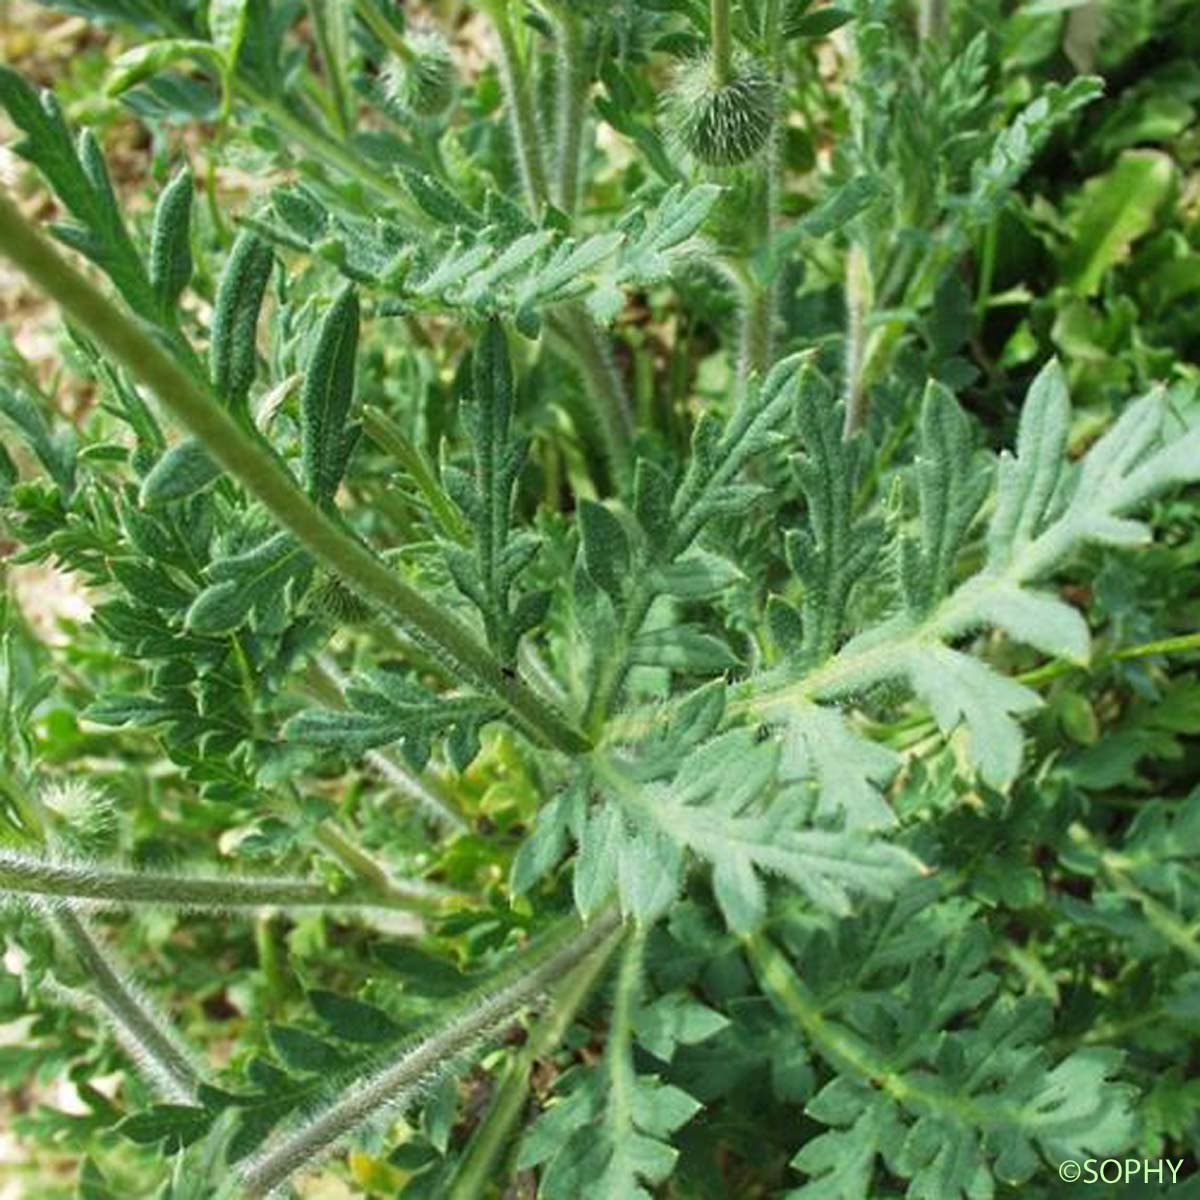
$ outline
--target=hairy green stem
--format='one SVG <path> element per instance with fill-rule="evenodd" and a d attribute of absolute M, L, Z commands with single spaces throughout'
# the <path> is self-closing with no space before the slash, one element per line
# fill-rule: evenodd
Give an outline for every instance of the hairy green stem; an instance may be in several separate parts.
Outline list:
<path fill-rule="evenodd" d="M 442 824 L 457 832 L 467 832 L 472 828 L 460 810 L 457 802 L 447 790 L 432 779 L 414 773 L 395 754 L 382 750 L 368 750 L 364 756 L 365 761 L 392 790 L 414 801 L 429 811 L 432 816 Z"/>
<path fill-rule="evenodd" d="M 629 402 L 606 335 L 582 309 L 572 306 L 563 314 L 567 327 L 580 351 L 580 360 L 585 377 L 594 389 L 601 401 L 607 448 L 616 482 L 622 490 L 631 480 L 631 455 L 632 419 Z"/>
<path fill-rule="evenodd" d="M 632 420 L 623 383 L 603 333 L 585 312 L 575 306 L 568 306 L 560 312 L 549 316 L 546 327 L 556 345 L 580 373 L 583 379 L 588 412 L 594 421 L 615 490 L 619 493 L 627 492 L 632 476 Z"/>
<path fill-rule="evenodd" d="M 738 363 L 739 393 L 744 395 L 752 377 L 762 378 L 770 364 L 776 293 L 774 281 L 763 283 L 753 279 L 747 281 L 743 291 Z"/>
<path fill-rule="evenodd" d="M 873 1056 L 870 1046 L 856 1034 L 829 1021 L 814 998 L 798 977 L 782 951 L 765 934 L 757 934 L 744 939 L 743 945 L 761 989 L 780 1011 L 796 1022 L 824 1058 L 840 1071 L 870 1079 L 872 1084 L 899 1101 L 909 1095 L 898 1074 L 888 1070 Z"/>
<path fill-rule="evenodd" d="M 985 1092 L 973 1094 L 969 1091 L 970 1079 L 948 1086 L 922 1068 L 907 1069 L 892 1056 L 886 1055 L 848 1026 L 829 1019 L 810 990 L 805 986 L 782 950 L 764 933 L 745 938 L 743 946 L 760 987 L 776 1008 L 802 1030 L 814 1049 L 842 1075 L 855 1077 L 923 1119 L 944 1119 L 954 1122 L 965 1122 L 982 1129 L 1031 1125 L 1030 1112 L 1020 1104 Z"/>
<path fill-rule="evenodd" d="M 216 461 L 257 497 L 280 524 L 323 564 L 365 598 L 385 610 L 413 633 L 425 648 L 453 667 L 459 676 L 502 702 L 528 734 L 572 755 L 585 751 L 590 743 L 518 678 L 511 677 L 465 627 L 398 577 L 336 519 L 312 502 L 269 448 L 248 434 L 193 375 L 184 370 L 139 323 L 129 317 L 75 268 L 26 220 L 8 198 L 0 195 L 0 250 L 134 377 L 151 389 L 169 412 L 203 442 Z"/>
<path fill-rule="evenodd" d="M 43 910 L 62 937 L 87 975 L 88 990 L 62 987 L 63 998 L 75 1006 L 97 1006 L 100 1014 L 111 1022 L 118 1039 L 137 1067 L 168 1101 L 193 1104 L 200 1073 L 192 1052 L 171 1026 L 169 1019 L 123 977 L 120 970 L 68 895 L 59 894 L 44 901 Z M 48 834 L 45 810 L 36 796 L 26 786 L 23 780 L 0 771 L 0 777 L 8 786 L 9 798 L 15 803 L 34 842 L 44 847 Z M 0 850 L 0 893 L 6 889 L 2 865 L 5 857 L 13 857 L 24 863 L 35 861 L 22 854 L 8 855 Z"/>
<path fill-rule="evenodd" d="M 380 861 L 360 844 L 342 831 L 333 819 L 325 818 L 312 827 L 312 839 L 319 848 L 340 865 L 349 877 L 365 889 L 365 893 L 378 898 L 381 902 L 402 908 L 411 907 L 412 886 L 404 881 L 398 881 L 385 864 Z M 304 809 L 298 790 L 291 787 L 292 802 L 286 816 L 304 824 Z"/>
<path fill-rule="evenodd" d="M 978 272 L 978 279 L 974 307 L 975 322 L 977 330 L 981 329 L 987 314 L 987 310 L 993 287 L 997 254 L 999 221 L 994 217 L 986 226 L 983 233 Z"/>
<path fill-rule="evenodd" d="M 337 127 L 337 136 L 344 140 L 350 136 L 353 126 L 353 111 L 352 92 L 346 77 L 345 15 L 338 0 L 308 0 L 310 23 L 328 82 L 331 102 L 329 106 Z"/>
<path fill-rule="evenodd" d="M 1084 664 L 1062 660 L 1056 660 L 1017 675 L 1017 680 L 1031 686 L 1039 685 L 1076 671 L 1094 671 L 1115 662 L 1196 651 L 1200 652 L 1200 632 L 1161 639 L 1122 648 L 1102 656 L 1090 664 Z"/>
<path fill-rule="evenodd" d="M 711 45 L 714 82 L 720 87 L 727 86 L 732 76 L 733 52 L 733 44 L 731 20 L 731 0 L 710 0 Z"/>
<path fill-rule="evenodd" d="M 523 1112 L 530 1090 L 530 1075 L 536 1064 L 560 1044 L 577 1013 L 596 985 L 624 931 L 619 929 L 592 954 L 572 970 L 553 992 L 546 1012 L 537 1023 L 521 1053 L 509 1062 L 489 1108 L 467 1147 L 446 1193 L 447 1200 L 478 1200 L 486 1195 L 489 1187 L 503 1182 L 508 1174 L 497 1165 L 513 1148 L 513 1131 Z"/>
<path fill-rule="evenodd" d="M 279 1004 L 286 995 L 288 988 L 288 977 L 284 971 L 277 928 L 276 913 L 265 911 L 258 914 L 254 921 L 254 939 L 259 965 L 265 978 L 267 998 L 272 1005 Z"/>
<path fill-rule="evenodd" d="M 739 391 L 744 395 L 752 375 L 764 378 L 772 363 L 775 350 L 775 327 L 779 306 L 779 273 L 774 271 L 765 277 L 757 271 L 749 271 L 744 278 L 739 354 Z M 758 244 L 756 252 L 766 259 L 779 223 L 779 212 L 783 186 L 779 121 L 775 121 L 768 137 L 757 182 L 754 219 Z M 780 0 L 767 0 L 763 15 L 763 30 L 768 62 L 780 98 L 783 90 L 782 18 Z"/>
<path fill-rule="evenodd" d="M 1186 652 L 1194 650 L 1200 651 L 1200 632 L 1156 640 L 1117 650 L 1110 657 L 1115 660 L 1122 660 Z"/>
<path fill-rule="evenodd" d="M 230 910 L 258 909 L 266 907 L 357 908 L 381 907 L 423 911 L 440 904 L 439 891 L 416 882 L 392 880 L 388 892 L 380 895 L 333 895 L 324 884 L 289 877 L 173 874 L 160 871 L 138 871 L 96 864 L 34 856 L 9 850 L 0 850 L 0 891 L 24 895 L 124 905 L 157 905 L 170 907 Z"/>
<path fill-rule="evenodd" d="M 489 16 L 499 40 L 501 79 L 509 112 L 518 165 L 527 201 L 535 214 L 540 213 L 549 197 L 543 153 L 529 80 L 517 41 L 509 9 L 510 0 L 484 0 L 482 6 Z"/>
<path fill-rule="evenodd" d="M 558 29 L 556 154 L 558 207 L 572 218 L 577 210 L 583 134 L 587 119 L 586 110 L 588 78 L 584 39 L 584 25 L 574 8 L 571 0 L 555 5 L 555 16 Z"/>
<path fill-rule="evenodd" d="M 387 1106 L 402 1106 L 449 1068 L 573 968 L 605 946 L 619 926 L 620 917 L 613 906 L 582 928 L 577 918 L 568 918 L 503 972 L 496 984 L 462 1000 L 427 1036 L 404 1049 L 400 1055 L 297 1128 L 276 1139 L 242 1168 L 242 1184 L 249 1197 L 264 1197 L 275 1191 L 296 1173 L 315 1163 L 341 1139 Z"/>
<path fill-rule="evenodd" d="M 641 997 L 643 980 L 642 976 L 647 932 L 647 927 L 638 925 L 633 930 L 625 946 L 614 992 L 611 1021 L 606 1048 L 606 1057 L 609 1081 L 608 1125 L 614 1145 L 620 1146 L 634 1125 L 635 1073 L 632 1054 L 633 1044 L 633 1017 Z"/>
<path fill-rule="evenodd" d="M 139 997 L 112 964 L 109 957 L 85 922 L 69 903 L 57 902 L 50 909 L 52 920 L 87 975 L 89 988 L 114 1024 L 118 1039 L 140 1069 L 171 1103 L 194 1104 L 200 1074 L 191 1051 L 174 1032 L 164 1016 L 153 1011 L 143 997 Z"/>

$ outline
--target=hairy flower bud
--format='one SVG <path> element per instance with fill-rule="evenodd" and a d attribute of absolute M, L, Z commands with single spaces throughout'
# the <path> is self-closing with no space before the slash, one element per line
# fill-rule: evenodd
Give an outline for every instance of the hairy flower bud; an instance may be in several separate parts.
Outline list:
<path fill-rule="evenodd" d="M 712 56 L 702 56 L 685 63 L 679 70 L 664 103 L 664 111 L 673 136 L 683 148 L 704 164 L 716 167 L 734 166 L 749 160 L 766 145 L 774 122 L 777 98 L 776 83 L 763 63 L 749 55 L 740 54 L 735 58 L 729 79 L 723 83 L 718 82 Z"/>
<path fill-rule="evenodd" d="M 451 107 L 457 91 L 457 75 L 449 44 L 441 34 L 432 30 L 417 30 L 406 39 L 411 53 L 410 57 L 391 56 L 383 72 L 383 84 L 388 98 L 419 116 L 429 118 L 441 116 Z"/>

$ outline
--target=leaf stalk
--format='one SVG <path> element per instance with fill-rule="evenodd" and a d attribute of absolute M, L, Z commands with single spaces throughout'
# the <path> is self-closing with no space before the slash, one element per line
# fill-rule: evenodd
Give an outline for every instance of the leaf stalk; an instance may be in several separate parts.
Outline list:
<path fill-rule="evenodd" d="M 424 910 L 438 906 L 439 892 L 419 883 L 390 879 L 388 891 L 370 895 L 360 893 L 333 895 L 323 883 L 288 877 L 172 874 L 158 871 L 140 871 L 0 850 L 0 891 L 29 896 L 122 905 L 156 905 L 181 908 L 206 908 L 229 911 L 270 907 L 297 908 L 379 907 Z"/>
<path fill-rule="evenodd" d="M 55 903 L 51 909 L 52 921 L 86 973 L 90 987 L 112 1021 L 119 1040 L 140 1068 L 168 1101 L 185 1104 L 194 1103 L 201 1076 L 190 1049 L 176 1036 L 164 1017 L 154 1012 L 117 971 L 84 920 L 69 903 Z"/>

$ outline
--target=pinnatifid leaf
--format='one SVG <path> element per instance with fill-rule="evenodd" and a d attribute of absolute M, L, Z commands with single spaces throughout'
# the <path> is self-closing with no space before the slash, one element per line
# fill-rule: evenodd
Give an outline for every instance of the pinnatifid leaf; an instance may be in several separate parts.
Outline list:
<path fill-rule="evenodd" d="M 358 438 L 360 427 L 349 423 L 348 418 L 353 399 L 359 328 L 359 302 L 353 290 L 347 288 L 339 295 L 322 320 L 305 374 L 301 400 L 303 466 L 309 490 L 316 500 L 326 503 L 331 500 L 344 473 L 349 456 Z"/>
<path fill-rule="evenodd" d="M 243 231 L 237 238 L 222 276 L 215 300 L 209 361 L 212 386 L 226 405 L 237 411 L 243 408 L 256 373 L 258 320 L 267 284 L 274 265 L 274 256 L 270 246 L 252 231 Z"/>

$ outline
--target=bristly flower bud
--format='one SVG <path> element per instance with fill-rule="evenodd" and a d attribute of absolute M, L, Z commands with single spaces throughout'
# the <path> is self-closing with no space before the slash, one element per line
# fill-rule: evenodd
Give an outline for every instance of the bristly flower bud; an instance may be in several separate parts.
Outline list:
<path fill-rule="evenodd" d="M 55 842 L 70 852 L 96 852 L 114 846 L 118 834 L 116 810 L 112 798 L 82 779 L 73 777 L 64 777 L 45 784 L 38 793 L 41 803 L 55 818 L 53 834 Z"/>
<path fill-rule="evenodd" d="M 730 167 L 746 162 L 766 146 L 775 120 L 777 101 L 777 86 L 766 65 L 748 54 L 736 55 L 729 79 L 723 83 L 718 82 L 712 55 L 697 57 L 682 65 L 664 101 L 664 112 L 672 134 L 682 148 L 707 166 Z"/>
<path fill-rule="evenodd" d="M 457 91 L 458 79 L 449 44 L 439 32 L 432 30 L 417 30 L 406 38 L 410 54 L 406 57 L 391 55 L 381 77 L 386 95 L 393 102 L 424 118 L 433 118 L 443 115 L 453 104 Z"/>

